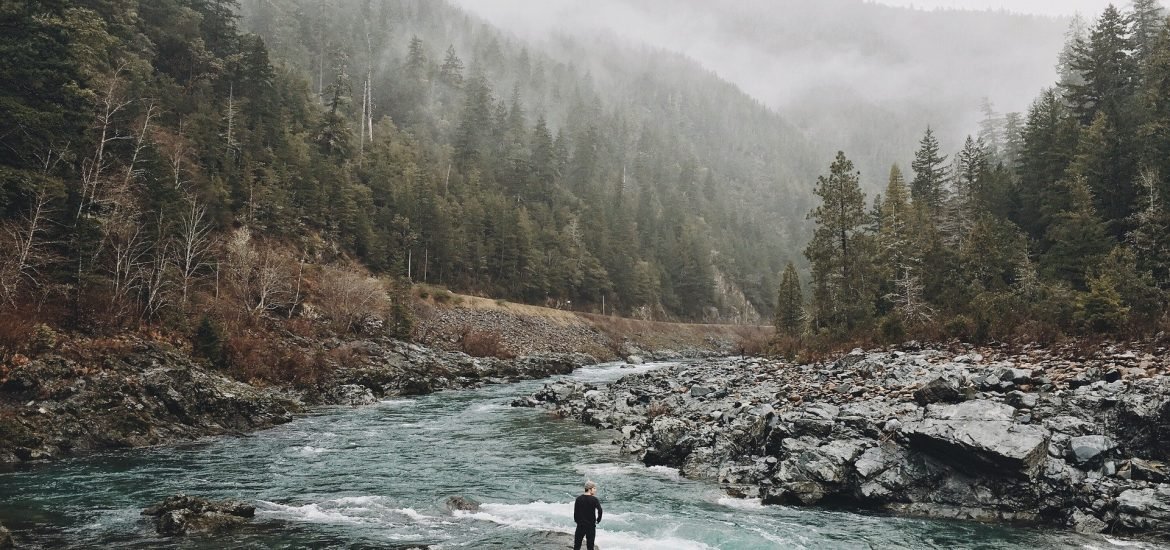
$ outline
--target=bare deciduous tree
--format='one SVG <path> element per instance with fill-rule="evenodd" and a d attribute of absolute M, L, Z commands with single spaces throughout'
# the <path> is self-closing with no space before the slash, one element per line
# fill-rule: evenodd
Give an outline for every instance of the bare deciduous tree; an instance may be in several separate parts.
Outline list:
<path fill-rule="evenodd" d="M 201 275 L 211 266 L 210 255 L 214 243 L 211 233 L 211 227 L 206 218 L 206 208 L 193 195 L 188 201 L 189 206 L 180 218 L 175 246 L 171 249 L 173 263 L 177 271 L 179 281 L 181 306 L 186 307 L 191 289 Z"/>
<path fill-rule="evenodd" d="M 335 323 L 339 330 L 347 332 L 367 319 L 385 314 L 390 305 L 386 289 L 382 282 L 375 278 L 351 269 L 327 267 L 322 271 L 319 291 L 320 309 L 325 316 Z"/>

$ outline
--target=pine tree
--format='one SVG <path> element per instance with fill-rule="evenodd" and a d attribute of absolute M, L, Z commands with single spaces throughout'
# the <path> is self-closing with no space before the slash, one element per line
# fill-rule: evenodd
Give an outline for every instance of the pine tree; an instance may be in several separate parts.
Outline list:
<path fill-rule="evenodd" d="M 947 171 L 946 164 L 947 155 L 941 155 L 939 144 L 933 133 L 932 129 L 928 127 L 920 143 L 920 147 L 911 166 L 915 174 L 911 184 L 911 197 L 915 203 L 921 203 L 926 206 L 928 211 L 937 216 L 941 210 L 943 202 Z"/>
<path fill-rule="evenodd" d="M 1132 56 L 1133 46 L 1128 30 L 1128 19 L 1111 4 L 1105 10 L 1089 33 L 1088 39 L 1079 41 L 1075 44 L 1069 65 L 1072 71 L 1079 75 L 1083 82 L 1066 84 L 1062 86 L 1066 98 L 1082 124 L 1090 124 L 1098 112 L 1104 112 L 1112 121 L 1119 121 L 1133 93 L 1137 77 L 1137 66 Z"/>
<path fill-rule="evenodd" d="M 1159 0 L 1133 0 L 1131 19 L 1132 23 L 1132 39 L 1134 50 L 1134 58 L 1140 68 L 1144 68 L 1148 62 L 1153 57 L 1159 37 L 1166 23 L 1166 12 L 1160 5 Z"/>
<path fill-rule="evenodd" d="M 457 55 L 453 45 L 448 47 L 444 61 L 440 68 L 439 77 L 441 82 L 454 89 L 460 89 L 463 84 L 463 76 L 464 66 L 462 61 Z"/>
<path fill-rule="evenodd" d="M 774 325 L 778 334 L 789 335 L 795 335 L 800 333 L 802 327 L 804 306 L 803 297 L 799 276 L 793 263 L 789 262 L 781 277 L 774 320 Z"/>
<path fill-rule="evenodd" d="M 1041 257 L 1041 269 L 1048 277 L 1068 282 L 1076 289 L 1084 289 L 1089 268 L 1098 265 L 1101 259 L 1113 246 L 1104 226 L 1095 213 L 1091 192 L 1083 177 L 1075 177 L 1065 183 L 1069 202 L 1065 210 L 1055 215 L 1045 237 L 1049 244 L 1046 251 Z"/>
<path fill-rule="evenodd" d="M 812 310 L 814 327 L 851 330 L 871 317 L 873 306 L 873 289 L 876 282 L 872 272 L 872 262 L 869 237 L 864 231 L 868 218 L 865 211 L 865 197 L 859 185 L 859 175 L 843 152 L 838 152 L 827 176 L 820 176 L 814 192 L 823 202 L 808 215 L 817 224 L 813 237 L 804 253 L 812 264 L 813 285 Z"/>

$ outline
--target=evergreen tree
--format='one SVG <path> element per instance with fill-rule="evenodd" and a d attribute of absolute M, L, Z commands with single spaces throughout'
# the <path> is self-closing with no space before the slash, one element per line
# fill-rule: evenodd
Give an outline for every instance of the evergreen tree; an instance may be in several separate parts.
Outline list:
<path fill-rule="evenodd" d="M 873 287 L 876 282 L 873 278 L 869 237 L 864 230 L 868 221 L 865 209 L 865 199 L 859 185 L 859 175 L 843 152 L 838 152 L 828 175 L 819 177 L 814 192 L 823 202 L 808 215 L 817 224 L 813 237 L 804 252 L 812 265 L 812 310 L 814 327 L 836 330 L 851 330 L 869 319 L 873 309 Z"/>
<path fill-rule="evenodd" d="M 1132 24 L 1132 39 L 1134 51 L 1133 56 L 1140 68 L 1144 68 L 1154 54 L 1159 36 L 1166 24 L 1166 12 L 1160 4 L 1159 0 L 1133 0 L 1131 18 Z"/>
<path fill-rule="evenodd" d="M 911 196 L 914 202 L 923 204 L 930 213 L 937 216 L 942 207 L 947 176 L 946 155 L 941 155 L 939 144 L 933 133 L 932 129 L 928 127 L 920 143 L 920 147 L 916 154 L 911 166 L 915 174 L 910 186 Z"/>
<path fill-rule="evenodd" d="M 1069 201 L 1067 208 L 1055 215 L 1045 237 L 1048 242 L 1047 250 L 1041 257 L 1041 268 L 1048 277 L 1070 283 L 1077 289 L 1084 289 L 1089 269 L 1097 265 L 1113 246 L 1103 224 L 1096 215 L 1090 190 L 1083 177 L 1077 177 L 1065 183 Z"/>
<path fill-rule="evenodd" d="M 802 291 L 799 276 L 793 263 L 789 262 L 781 277 L 774 319 L 774 325 L 778 334 L 791 335 L 799 334 L 802 328 L 804 304 Z"/>
<path fill-rule="evenodd" d="M 1065 84 L 1062 88 L 1069 103 L 1083 125 L 1091 123 L 1098 112 L 1104 112 L 1112 121 L 1120 121 L 1133 93 L 1137 75 L 1137 66 L 1132 56 L 1133 47 L 1128 28 L 1128 19 L 1111 4 L 1105 10 L 1089 33 L 1088 39 L 1076 42 L 1069 65 L 1072 71 L 1079 75 L 1084 82 Z"/>

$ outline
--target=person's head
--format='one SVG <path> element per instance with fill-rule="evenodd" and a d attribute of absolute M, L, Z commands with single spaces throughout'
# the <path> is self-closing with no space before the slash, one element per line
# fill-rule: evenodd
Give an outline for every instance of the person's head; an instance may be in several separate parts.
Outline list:
<path fill-rule="evenodd" d="M 584 490 L 585 494 L 591 495 L 595 495 L 597 487 L 597 484 L 591 481 L 587 481 L 584 486 Z"/>

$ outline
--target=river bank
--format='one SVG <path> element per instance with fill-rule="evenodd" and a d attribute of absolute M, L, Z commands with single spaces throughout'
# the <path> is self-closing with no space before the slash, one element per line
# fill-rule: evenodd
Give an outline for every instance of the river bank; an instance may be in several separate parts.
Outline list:
<path fill-rule="evenodd" d="M 605 388 L 569 381 L 554 383 L 514 405 L 546 407 L 561 416 L 615 432 L 615 443 L 647 465 L 678 467 L 686 477 L 716 479 L 728 494 L 766 503 L 877 510 L 901 515 L 1062 526 L 1084 533 L 1119 533 L 1164 539 L 1170 536 L 1170 402 L 1170 364 L 1163 347 L 1143 352 L 1115 346 L 1084 353 L 1073 350 L 960 348 L 948 350 L 855 351 L 833 362 L 799 365 L 763 359 L 718 359 L 676 366 L 621 379 Z"/>
<path fill-rule="evenodd" d="M 439 351 L 385 337 L 327 341 L 321 372 L 310 382 L 278 384 L 240 381 L 229 371 L 217 369 L 171 345 L 136 336 L 103 340 L 101 356 L 80 357 L 75 354 L 51 353 L 7 366 L 0 382 L 0 465 L 45 461 L 94 451 L 170 444 L 208 436 L 244 433 L 288 422 L 311 407 L 325 405 L 368 405 L 386 397 L 406 396 L 563 374 L 598 360 L 585 354 L 541 354 L 514 359 L 474 358 L 462 353 Z"/>

